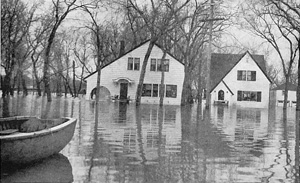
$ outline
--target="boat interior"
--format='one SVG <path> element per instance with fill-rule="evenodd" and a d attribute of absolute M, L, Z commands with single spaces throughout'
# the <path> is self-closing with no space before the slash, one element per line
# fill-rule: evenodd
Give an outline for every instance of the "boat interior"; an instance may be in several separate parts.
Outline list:
<path fill-rule="evenodd" d="M 31 117 L 25 118 L 6 118 L 0 119 L 0 135 L 8 135 L 13 133 L 20 132 L 25 133 L 34 132 L 46 129 L 51 128 L 60 124 L 61 124 L 68 120 L 64 118 L 54 119 L 40 119 L 36 117 Z"/>

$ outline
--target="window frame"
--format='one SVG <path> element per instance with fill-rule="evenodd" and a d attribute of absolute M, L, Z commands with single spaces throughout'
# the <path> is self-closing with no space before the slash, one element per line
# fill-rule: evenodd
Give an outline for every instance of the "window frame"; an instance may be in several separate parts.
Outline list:
<path fill-rule="evenodd" d="M 256 102 L 261 102 L 262 92 L 260 91 L 244 91 L 238 90 L 237 93 L 237 101 L 241 101 Z"/>
<path fill-rule="evenodd" d="M 128 70 L 133 70 L 134 66 L 134 58 L 132 57 L 128 57 L 127 71 Z"/>
<path fill-rule="evenodd" d="M 152 58 L 151 57 L 150 64 L 150 71 L 156 71 L 156 59 Z"/>
<path fill-rule="evenodd" d="M 133 70 L 138 71 L 139 71 L 140 67 L 140 58 L 134 58 L 134 66 Z"/>
<path fill-rule="evenodd" d="M 177 98 L 177 85 L 166 85 L 165 92 L 165 97 L 168 98 Z M 174 88 L 172 88 L 173 86 Z M 169 90 L 170 89 L 172 90 Z M 174 90 L 175 89 L 175 92 Z"/>
<path fill-rule="evenodd" d="M 256 81 L 256 71 L 250 70 L 238 70 L 237 73 L 237 80 L 240 81 Z"/>

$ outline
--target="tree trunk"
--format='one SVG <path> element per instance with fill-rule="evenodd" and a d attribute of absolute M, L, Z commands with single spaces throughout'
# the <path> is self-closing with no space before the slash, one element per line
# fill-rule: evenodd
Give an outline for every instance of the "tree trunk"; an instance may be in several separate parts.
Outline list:
<path fill-rule="evenodd" d="M 197 96 L 198 104 L 198 108 L 201 108 L 202 110 L 202 77 L 201 73 L 202 67 L 202 62 L 203 61 L 199 60 L 198 71 L 198 87 Z"/>
<path fill-rule="evenodd" d="M 283 110 L 286 110 L 287 108 L 287 104 L 288 94 L 288 90 L 289 76 L 286 76 L 285 79 L 286 79 L 285 83 L 286 81 L 285 85 L 284 98 Z"/>
<path fill-rule="evenodd" d="M 24 76 L 22 80 L 22 81 L 23 95 L 26 96 L 28 95 L 28 92 L 25 79 L 24 80 Z"/>
<path fill-rule="evenodd" d="M 2 98 L 4 98 L 9 95 L 9 94 L 11 90 L 11 84 L 10 86 L 11 78 L 10 73 L 9 73 L 5 75 L 3 80 L 2 91 Z"/>
<path fill-rule="evenodd" d="M 295 131 L 296 136 L 295 151 L 295 162 L 296 172 L 299 172 L 299 155 L 300 137 L 300 71 L 299 73 L 300 67 L 300 55 L 298 58 L 298 80 L 297 93 L 297 97 L 296 114 Z M 298 41 L 298 47 L 300 50 L 300 41 Z M 298 175 L 298 179 L 300 179 L 299 174 Z"/>
<path fill-rule="evenodd" d="M 65 97 L 67 97 L 67 92 L 68 88 L 65 80 L 64 89 L 65 87 L 65 91 L 64 94 L 65 92 Z"/>
<path fill-rule="evenodd" d="M 50 87 L 50 78 L 49 71 L 50 57 L 49 59 L 50 55 L 50 50 L 52 42 L 54 38 L 54 34 L 52 40 L 51 39 L 51 35 L 48 41 L 48 45 L 45 52 L 44 69 L 44 89 L 47 96 L 47 101 L 50 102 L 52 101 Z"/>
<path fill-rule="evenodd" d="M 98 70 L 97 74 L 97 78 L 96 93 L 96 114 L 99 113 L 99 110 L 100 106 L 99 108 L 100 91 L 101 74 L 101 69 L 102 65 L 101 60 L 101 52 L 103 48 L 103 47 L 102 43 L 103 44 L 100 40 L 101 40 L 100 37 L 100 29 L 98 25 L 97 24 L 97 28 L 96 32 L 97 34 L 96 36 L 97 40 L 96 44 L 97 42 L 97 72 Z"/>
<path fill-rule="evenodd" d="M 189 69 L 189 65 L 185 65 L 185 74 L 182 93 L 181 105 L 184 105 L 189 103 L 193 103 L 192 91 L 191 86 L 191 81 L 192 73 L 190 67 Z"/>
<path fill-rule="evenodd" d="M 77 97 L 76 87 L 76 83 L 75 72 L 75 61 L 73 61 L 73 66 L 72 64 L 73 70 L 73 85 L 74 97 Z"/>
<path fill-rule="evenodd" d="M 154 45 L 157 39 L 158 38 L 152 38 L 150 41 L 147 51 L 144 58 L 141 70 L 139 81 L 136 94 L 136 105 L 138 106 L 140 104 L 142 91 L 144 80 L 146 69 L 146 68 L 148 61 L 149 58 Z"/>
<path fill-rule="evenodd" d="M 211 75 L 210 71 L 211 63 L 212 43 L 212 33 L 213 23 L 214 22 L 210 21 L 209 26 L 209 44 L 208 51 L 207 68 L 207 73 L 206 90 L 206 108 L 208 108 L 210 107 L 211 99 L 210 93 L 211 87 Z M 214 15 L 214 0 L 211 0 L 210 14 L 210 18 L 213 19 Z"/>
<path fill-rule="evenodd" d="M 165 62 L 166 52 L 164 49 L 163 54 L 161 61 L 162 65 L 161 78 L 161 83 L 159 89 L 159 95 L 160 99 L 159 104 L 160 106 L 164 106 L 163 105 L 165 90 L 164 84 L 165 76 L 165 72 L 164 67 L 165 69 Z"/>

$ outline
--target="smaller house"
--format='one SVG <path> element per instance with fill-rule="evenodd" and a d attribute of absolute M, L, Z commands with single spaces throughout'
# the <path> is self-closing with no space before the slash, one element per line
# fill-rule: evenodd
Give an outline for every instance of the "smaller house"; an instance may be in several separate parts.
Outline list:
<path fill-rule="evenodd" d="M 287 85 L 288 93 L 287 106 L 296 106 L 296 100 L 297 85 L 291 84 L 293 83 L 288 83 Z M 276 104 L 276 105 L 281 106 L 283 105 L 284 101 L 285 88 L 285 84 L 281 84 L 273 89 L 274 92 L 275 90 Z"/>
<path fill-rule="evenodd" d="M 266 74 L 266 70 L 265 61 L 263 55 L 252 55 L 248 51 L 243 54 L 221 54 L 213 53 L 211 59 L 211 104 L 217 104 L 236 105 L 244 107 L 265 108 L 269 107 L 269 97 L 271 80 L 269 78 Z"/>

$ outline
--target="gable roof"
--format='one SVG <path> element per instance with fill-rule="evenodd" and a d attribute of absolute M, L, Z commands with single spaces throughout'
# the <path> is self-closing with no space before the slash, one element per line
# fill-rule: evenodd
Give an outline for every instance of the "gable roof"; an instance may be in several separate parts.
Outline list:
<path fill-rule="evenodd" d="M 211 57 L 211 87 L 212 85 L 211 92 L 223 79 L 237 64 L 244 56 L 248 53 L 250 56 L 261 70 L 269 81 L 271 82 L 270 78 L 266 75 L 266 67 L 263 55 L 251 55 L 248 51 L 243 54 L 225 54 L 213 53 Z"/>
<path fill-rule="evenodd" d="M 230 92 L 233 96 L 234 94 L 232 91 L 225 82 L 223 79 L 222 81 L 225 86 Z"/>
<path fill-rule="evenodd" d="M 147 40 L 134 47 L 118 57 L 110 62 L 103 65 L 101 69 L 102 69 L 116 61 L 127 54 L 138 48 L 142 46 L 150 41 L 150 39 Z M 180 63 L 184 65 L 184 63 L 180 61 L 173 55 L 167 51 L 167 54 L 173 58 Z M 91 76 L 97 72 L 97 70 L 93 72 L 84 78 L 84 80 Z M 159 44 L 155 43 L 154 45 L 158 47 L 158 48 L 162 50 L 162 48 Z"/>
<path fill-rule="evenodd" d="M 287 87 L 289 91 L 297 91 L 297 85 L 291 83 L 287 83 Z M 273 90 L 285 90 L 285 83 L 283 84 L 276 86 L 278 87 L 273 88 Z"/>

